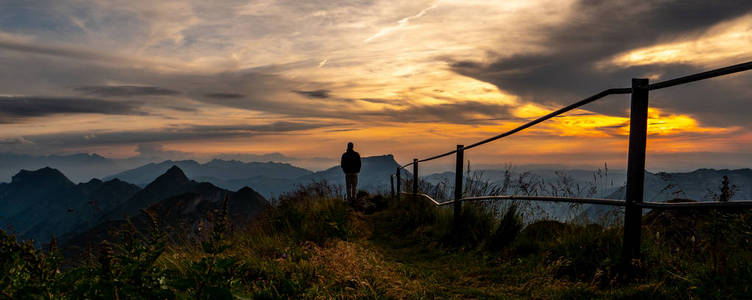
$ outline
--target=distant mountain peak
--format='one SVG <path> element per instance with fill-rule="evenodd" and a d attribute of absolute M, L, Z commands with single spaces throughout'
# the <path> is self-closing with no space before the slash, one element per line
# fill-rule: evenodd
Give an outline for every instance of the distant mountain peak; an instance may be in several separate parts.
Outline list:
<path fill-rule="evenodd" d="M 235 192 L 237 196 L 238 195 L 259 195 L 255 190 L 247 186 L 242 187 L 242 188 Z"/>
<path fill-rule="evenodd" d="M 166 171 L 162 176 L 168 176 L 178 178 L 185 178 L 186 180 L 188 179 L 184 172 L 178 166 L 174 165 Z"/>
<path fill-rule="evenodd" d="M 46 181 L 47 182 L 56 182 L 61 184 L 70 185 L 74 185 L 63 173 L 56 169 L 48 167 L 45 167 L 40 169 L 32 171 L 26 170 L 20 170 L 17 174 L 12 177 L 11 183 L 34 182 Z"/>
<path fill-rule="evenodd" d="M 174 188 L 185 185 L 190 183 L 191 181 L 185 174 L 182 169 L 176 166 L 173 166 L 164 173 L 158 177 L 145 188 L 148 189 L 153 189 Z"/>
<path fill-rule="evenodd" d="M 383 155 L 379 155 L 366 157 L 362 158 L 364 159 L 379 161 L 393 161 L 394 159 L 393 155 L 391 154 L 387 154 Z"/>
<path fill-rule="evenodd" d="M 253 189 L 247 186 L 245 186 L 243 187 L 237 191 L 235 192 L 246 192 L 250 190 L 254 190 Z"/>

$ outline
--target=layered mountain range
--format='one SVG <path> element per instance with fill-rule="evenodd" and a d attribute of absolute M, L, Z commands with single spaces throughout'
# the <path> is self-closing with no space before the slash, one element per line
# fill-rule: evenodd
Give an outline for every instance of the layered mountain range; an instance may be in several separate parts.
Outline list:
<path fill-rule="evenodd" d="M 344 185 L 344 177 L 338 165 L 317 173 L 285 163 L 263 162 L 245 162 L 216 159 L 205 163 L 187 160 L 153 163 L 105 177 L 75 184 L 59 170 L 47 167 L 32 171 L 22 170 L 14 175 L 8 183 L 0 183 L 0 227 L 13 231 L 22 238 L 44 243 L 54 235 L 59 239 L 73 241 L 102 235 L 109 225 L 122 223 L 127 218 L 145 223 L 141 209 L 148 209 L 163 218 L 167 226 L 193 227 L 204 220 L 208 212 L 218 209 L 226 196 L 236 219 L 247 218 L 261 211 L 268 203 L 266 199 L 271 199 L 300 185 L 323 180 L 335 185 Z M 486 182 L 499 184 L 509 179 L 515 189 L 531 187 L 530 182 L 537 184 L 539 194 L 561 193 L 580 196 L 624 199 L 624 171 L 612 171 L 606 173 L 578 170 L 537 170 L 530 172 L 493 170 L 477 170 L 477 178 Z M 733 195 L 730 200 L 752 199 L 752 169 L 726 170 L 700 169 L 692 172 L 674 173 L 646 173 L 645 201 L 664 201 L 677 198 L 703 201 L 717 199 L 723 176 L 728 176 Z M 398 165 L 392 155 L 364 157 L 358 188 L 374 193 L 390 191 L 390 177 Z M 451 171 L 427 175 L 421 178 L 430 186 L 447 186 L 450 193 L 454 175 Z M 567 214 L 566 209 L 553 205 L 542 205 L 556 218 Z M 585 212 L 591 217 L 600 216 L 611 208 L 588 206 Z M 517 190 L 508 190 L 508 194 L 523 193 Z M 409 178 L 409 171 L 404 171 L 403 178 Z"/>
<path fill-rule="evenodd" d="M 0 185 L 0 227 L 15 232 L 20 238 L 34 240 L 38 245 L 47 242 L 54 236 L 63 241 L 80 239 L 79 235 L 87 236 L 89 231 L 105 224 L 121 222 L 129 218 L 142 219 L 140 211 L 144 209 L 154 211 L 162 220 L 165 225 L 176 225 L 180 222 L 192 223 L 205 217 L 207 212 L 220 207 L 223 199 L 228 198 L 234 214 L 249 217 L 259 213 L 268 203 L 264 198 L 250 188 L 244 187 L 235 192 L 220 188 L 210 183 L 190 180 L 178 166 L 172 166 L 143 188 L 117 179 L 105 181 L 94 179 L 86 183 L 73 184 L 66 176 L 56 169 L 44 168 L 34 171 L 22 170 L 12 178 L 11 182 Z"/>
<path fill-rule="evenodd" d="M 231 190 L 236 190 L 245 186 L 251 187 L 267 198 L 274 198 L 298 185 L 303 185 L 315 181 L 326 181 L 332 184 L 344 185 L 344 178 L 340 166 L 335 166 L 319 172 L 314 172 L 285 163 L 265 162 L 242 162 L 234 160 L 222 160 L 216 159 L 203 164 L 192 160 L 174 161 L 166 161 L 159 163 L 152 163 L 130 170 L 106 177 L 105 180 L 112 179 L 118 179 L 142 186 L 151 181 L 174 165 L 183 169 L 188 177 L 194 180 L 209 182 L 219 187 Z M 371 192 L 384 192 L 390 189 L 389 182 L 390 175 L 394 173 L 398 165 L 392 155 L 363 157 L 359 183 L 359 188 Z"/>

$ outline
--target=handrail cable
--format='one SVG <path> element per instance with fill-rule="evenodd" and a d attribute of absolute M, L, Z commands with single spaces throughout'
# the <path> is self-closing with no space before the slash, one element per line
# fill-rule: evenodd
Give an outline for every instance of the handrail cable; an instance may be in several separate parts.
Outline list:
<path fill-rule="evenodd" d="M 462 202 L 469 201 L 504 200 L 524 200 L 535 201 L 560 202 L 622 206 L 626 206 L 626 201 L 622 200 L 598 198 L 587 198 L 567 197 L 545 196 L 515 195 L 499 195 L 497 196 L 487 196 L 465 197 L 460 199 Z M 710 201 L 697 201 L 685 199 L 685 202 L 650 202 L 636 203 L 635 205 L 644 208 L 656 209 L 677 208 L 708 208 L 706 207 L 720 208 L 729 207 L 727 208 L 742 207 L 752 207 L 752 200 L 735 200 L 726 202 Z M 440 202 L 436 200 L 429 195 L 424 193 L 419 193 L 399 192 L 403 195 L 415 195 L 423 197 L 427 199 L 437 206 L 441 206 L 453 204 L 454 200 Z"/>

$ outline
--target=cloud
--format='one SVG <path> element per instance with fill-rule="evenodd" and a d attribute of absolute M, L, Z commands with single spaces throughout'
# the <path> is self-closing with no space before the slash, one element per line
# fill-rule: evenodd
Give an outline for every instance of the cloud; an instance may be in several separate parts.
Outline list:
<path fill-rule="evenodd" d="M 385 109 L 377 111 L 363 112 L 358 113 L 358 117 L 376 117 L 397 122 L 432 122 L 462 124 L 491 124 L 501 120 L 521 120 L 516 118 L 512 117 L 512 106 L 490 103 L 474 101 L 464 101 L 460 102 L 448 103 L 429 105 L 411 105 L 398 109 Z"/>
<path fill-rule="evenodd" d="M 200 125 L 176 126 L 165 128 L 156 128 L 152 130 L 106 131 L 82 132 L 71 132 L 56 134 L 47 134 L 25 137 L 37 145 L 65 145 L 69 147 L 76 147 L 133 144 L 138 145 L 165 142 L 201 140 L 219 140 L 236 137 L 249 138 L 260 135 L 291 134 L 295 132 L 338 125 L 338 123 L 283 121 L 279 121 L 268 124 L 252 125 Z"/>
<path fill-rule="evenodd" d="M 3 146 L 12 145 L 10 146 L 15 145 L 34 144 L 30 141 L 29 141 L 22 137 L 19 137 L 15 138 L 4 138 L 0 139 L 0 145 L 5 145 Z"/>
<path fill-rule="evenodd" d="M 278 152 L 261 154 L 245 153 L 222 153 L 211 155 L 173 150 L 168 149 L 161 143 L 156 142 L 152 143 L 137 144 L 135 151 L 141 159 L 154 161 L 167 160 L 179 160 L 186 159 L 203 160 L 212 159 L 235 160 L 250 162 L 266 162 L 270 161 L 279 162 L 290 162 L 301 161 L 301 158 L 291 157 Z"/>
<path fill-rule="evenodd" d="M 382 104 L 387 104 L 394 103 L 395 101 L 391 99 L 387 99 L 369 98 L 360 98 L 362 99 L 357 99 L 359 100 L 371 103 Z"/>
<path fill-rule="evenodd" d="M 74 91 L 106 98 L 112 97 L 131 98 L 146 96 L 171 97 L 171 101 L 154 101 L 139 103 L 143 111 L 149 112 L 157 108 L 174 107 L 180 102 L 197 108 L 217 105 L 226 107 L 302 117 L 312 117 L 327 109 L 326 103 L 309 103 L 291 91 L 305 84 L 273 73 L 278 71 L 271 65 L 220 72 L 202 71 L 186 67 L 176 71 L 165 71 L 159 66 L 152 68 L 150 63 L 129 64 L 130 59 L 112 56 L 103 57 L 93 60 L 79 60 L 78 57 L 88 57 L 89 52 L 74 48 L 69 55 L 50 57 L 40 57 L 34 53 L 0 51 L 0 59 L 4 70 L 18 70 L 18 72 L 0 72 L 0 92 L 10 94 L 26 94 L 44 92 L 44 94 L 63 94 L 69 91 L 61 91 L 62 87 L 75 87 Z M 28 42 L 28 47 L 45 49 L 50 46 L 40 43 Z M 28 85 L 28 78 L 35 78 L 34 85 Z M 113 85 L 109 82 L 124 82 L 129 84 Z M 57 45 L 51 48 L 69 48 Z"/>
<path fill-rule="evenodd" d="M 380 37 L 387 35 L 393 32 L 403 28 L 409 25 L 410 21 L 417 19 L 425 15 L 429 11 L 437 7 L 437 4 L 434 4 L 429 7 L 425 8 L 418 13 L 412 16 L 406 17 L 398 21 L 396 25 L 383 28 L 373 35 L 367 38 L 364 42 L 369 42 Z"/>
<path fill-rule="evenodd" d="M 281 133 L 305 130 L 314 129 L 336 125 L 331 123 L 317 122 L 278 121 L 269 124 L 251 125 L 229 125 L 225 126 L 209 125 L 196 125 L 188 127 L 188 131 L 208 133 L 237 133 L 241 134 L 248 133 Z"/>
<path fill-rule="evenodd" d="M 752 3 L 745 1 L 646 1 L 637 3 L 624 1 L 599 1 L 581 0 L 574 4 L 566 22 L 542 28 L 536 33 L 540 35 L 539 47 L 545 50 L 512 55 L 496 52 L 489 61 L 465 59 L 450 61 L 452 70 L 460 74 L 491 83 L 504 91 L 520 96 L 523 100 L 555 106 L 563 106 L 607 88 L 629 86 L 631 77 L 651 77 L 657 74 L 666 79 L 702 71 L 705 67 L 684 63 L 641 64 L 598 68 L 599 63 L 631 49 L 636 49 L 679 39 L 691 40 L 716 24 L 748 14 L 752 11 Z M 651 105 L 696 116 L 702 121 L 715 125 L 728 125 L 735 122 L 743 122 L 749 125 L 751 120 L 740 112 L 745 110 L 729 111 L 724 119 L 715 110 L 737 106 L 748 107 L 749 88 L 740 86 L 737 79 L 725 78 L 713 81 L 713 85 L 703 83 L 678 87 L 668 92 L 655 93 Z M 586 108 L 602 113 L 613 115 L 624 115 L 629 103 L 623 100 L 607 99 L 591 104 Z M 711 107 L 710 101 L 724 104 Z"/>
<path fill-rule="evenodd" d="M 212 93 L 204 94 L 203 96 L 205 97 L 217 99 L 236 99 L 246 97 L 242 94 L 234 93 L 223 93 L 219 92 L 221 93 Z"/>
<path fill-rule="evenodd" d="M 4 124 L 2 129 L 37 143 L 24 146 L 62 152 L 91 145 L 88 150 L 130 155 L 137 144 L 187 145 L 185 151 L 201 149 L 201 153 L 243 148 L 250 138 L 255 148 L 295 155 L 300 140 L 316 141 L 318 155 L 329 152 L 322 146 L 356 134 L 362 142 L 380 141 L 384 135 L 398 134 L 424 140 L 427 145 L 454 143 L 444 136 L 438 139 L 427 131 L 459 128 L 462 138 L 470 138 L 464 128 L 490 134 L 536 115 L 537 110 L 521 116 L 516 108 L 530 105 L 549 110 L 606 88 L 627 86 L 631 77 L 668 78 L 698 71 L 708 66 L 686 61 L 653 59 L 654 64 L 640 64 L 628 59 L 613 64 L 614 58 L 664 54 L 664 48 L 691 46 L 688 53 L 716 52 L 714 38 L 696 45 L 697 36 L 717 37 L 706 29 L 748 14 L 749 1 L 650 0 L 646 1 L 491 1 L 287 0 L 154 2 L 147 0 L 116 0 L 44 1 L 9 6 L 0 15 L 0 28 L 14 34 L 0 33 L 0 95 L 41 95 L 58 98 L 89 97 L 126 105 L 149 115 L 129 117 L 85 116 L 85 122 L 70 123 L 71 118 L 50 116 L 37 126 Z M 702 127 L 752 122 L 745 114 L 750 97 L 749 76 L 741 75 L 651 93 L 651 105 L 669 114 L 697 119 Z M 628 107 L 628 96 L 614 96 L 585 108 L 600 113 L 623 116 Z M 416 146 L 376 146 L 385 152 L 417 152 Z M 281 131 L 314 125 L 313 120 L 330 127 L 320 130 Z M 624 126 L 599 126 L 592 131 L 615 132 Z M 151 87 L 165 92 L 132 88 L 96 89 L 96 87 Z M 604 117 L 600 114 L 579 117 L 580 122 Z M 731 46 L 738 54 L 748 48 Z M 294 120 L 301 124 L 272 123 Z M 721 36 L 722 40 L 748 37 Z M 551 128 L 544 134 L 560 134 Z M 726 64 L 707 59 L 707 64 Z M 749 22 L 737 22 L 747 29 Z M 160 101 L 144 100 L 158 96 Z M 584 126 L 570 119 L 577 128 Z"/>
<path fill-rule="evenodd" d="M 328 90 L 320 89 L 318 90 L 305 91 L 301 90 L 293 90 L 293 92 L 297 93 L 304 96 L 311 98 L 326 99 L 330 97 L 329 93 L 331 92 Z"/>
<path fill-rule="evenodd" d="M 180 94 L 180 92 L 174 90 L 152 86 L 142 86 L 123 85 L 119 86 L 83 86 L 74 88 L 74 90 L 85 94 L 103 97 L 122 97 L 145 96 L 171 96 Z"/>
<path fill-rule="evenodd" d="M 114 56 L 98 52 L 75 47 L 58 45 L 42 45 L 30 40 L 26 40 L 12 39 L 7 36 L 0 36 L 0 49 L 28 54 L 33 54 L 53 56 L 59 56 L 77 59 L 87 60 L 96 59 L 102 59 L 111 60 Z"/>
<path fill-rule="evenodd" d="M 270 161 L 279 162 L 288 162 L 297 161 L 301 159 L 299 158 L 287 156 L 281 153 L 277 152 L 260 154 L 236 153 L 221 153 L 214 156 L 219 159 L 232 160 L 237 160 L 249 162 L 266 162 Z"/>
<path fill-rule="evenodd" d="M 141 115 L 145 113 L 139 110 L 138 111 L 139 103 L 135 102 L 118 102 L 96 99 L 65 97 L 45 97 L 23 96 L 0 96 L 0 123 L 13 123 L 31 117 L 40 117 L 58 114 L 85 113 L 89 113 L 119 115 Z"/>
<path fill-rule="evenodd" d="M 148 143 L 138 144 L 136 148 L 135 152 L 138 153 L 138 157 L 147 160 L 172 160 L 193 159 L 197 156 L 193 153 L 178 151 L 170 150 L 166 149 L 163 145 L 157 142 L 152 143 Z"/>
<path fill-rule="evenodd" d="M 171 59 L 155 59 L 133 55 L 122 54 L 116 50 L 109 50 L 97 49 L 90 47 L 82 47 L 74 44 L 42 42 L 34 39 L 21 39 L 9 37 L 6 35 L 0 35 L 0 49 L 5 50 L 6 55 L 13 55 L 26 57 L 33 56 L 37 59 L 41 57 L 47 58 L 71 60 L 82 62 L 86 65 L 95 65 L 122 68 L 132 67 L 133 68 L 143 68 L 147 66 L 154 69 L 175 71 L 194 67 L 187 64 L 178 62 Z"/>

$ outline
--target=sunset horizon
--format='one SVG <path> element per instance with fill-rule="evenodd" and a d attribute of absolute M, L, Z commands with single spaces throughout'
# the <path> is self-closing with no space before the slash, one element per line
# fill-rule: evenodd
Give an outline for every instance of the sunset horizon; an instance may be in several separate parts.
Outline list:
<path fill-rule="evenodd" d="M 752 0 L 743 0 L 156 0 L 0 0 L 0 299 L 750 299 L 752 289 Z"/>
<path fill-rule="evenodd" d="M 352 141 L 365 156 L 392 154 L 401 163 L 442 153 L 498 134 L 607 88 L 629 87 L 632 78 L 649 78 L 652 83 L 750 60 L 752 10 L 742 2 L 681 4 L 657 2 L 524 1 L 497 3 L 443 0 L 439 1 L 291 2 L 260 1 L 207 4 L 188 2 L 156 4 L 150 1 L 10 2 L 0 15 L 0 153 L 43 155 L 93 153 L 116 159 L 146 156 L 163 159 L 259 158 L 278 153 L 304 168 L 321 169 L 334 164 L 346 143 Z M 750 119 L 743 108 L 749 107 L 749 74 L 742 73 L 654 92 L 650 96 L 647 169 L 685 171 L 700 168 L 752 168 Z M 626 168 L 629 95 L 613 95 L 511 137 L 471 150 L 466 158 L 476 165 L 557 165 L 596 168 L 606 163 L 615 168 Z"/>

